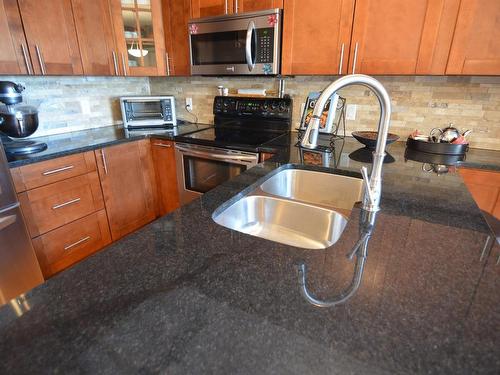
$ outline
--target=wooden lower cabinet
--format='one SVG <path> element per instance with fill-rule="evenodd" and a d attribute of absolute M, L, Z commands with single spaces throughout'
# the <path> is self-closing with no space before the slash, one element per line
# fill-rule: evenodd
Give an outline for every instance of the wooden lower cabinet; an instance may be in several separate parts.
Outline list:
<path fill-rule="evenodd" d="M 44 277 L 47 278 L 81 260 L 111 243 L 111 239 L 105 210 L 101 210 L 33 239 L 33 243 Z"/>
<path fill-rule="evenodd" d="M 500 172 L 472 169 L 458 169 L 467 187 L 480 209 L 489 213 L 500 220 Z"/>
<path fill-rule="evenodd" d="M 155 168 L 158 199 L 158 213 L 162 216 L 180 207 L 178 188 L 177 183 L 176 166 L 174 142 L 166 140 L 154 139 L 154 137 L 151 141 L 152 152 Z"/>
<path fill-rule="evenodd" d="M 114 241 L 150 222 L 156 218 L 156 199 L 155 175 L 149 138 L 135 142 L 129 142 L 96 150 L 97 165 L 112 237 Z"/>

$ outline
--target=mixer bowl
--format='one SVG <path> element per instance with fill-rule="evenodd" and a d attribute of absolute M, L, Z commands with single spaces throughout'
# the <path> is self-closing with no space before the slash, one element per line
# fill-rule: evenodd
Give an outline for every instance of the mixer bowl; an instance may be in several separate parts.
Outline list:
<path fill-rule="evenodd" d="M 37 130 L 39 122 L 38 119 L 38 112 L 34 107 L 26 106 L 19 106 L 13 109 L 5 106 L 0 111 L 0 131 L 9 137 L 18 138 L 24 138 L 30 136 Z"/>

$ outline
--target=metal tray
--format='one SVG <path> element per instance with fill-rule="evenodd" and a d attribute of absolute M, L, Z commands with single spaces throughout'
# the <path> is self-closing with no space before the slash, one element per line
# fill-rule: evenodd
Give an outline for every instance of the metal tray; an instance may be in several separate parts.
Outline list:
<path fill-rule="evenodd" d="M 454 155 L 462 155 L 466 153 L 469 148 L 469 144 L 460 144 L 440 143 L 436 143 L 423 141 L 419 140 L 415 140 L 411 138 L 408 138 L 406 144 L 408 148 L 418 151 L 435 154 Z"/>

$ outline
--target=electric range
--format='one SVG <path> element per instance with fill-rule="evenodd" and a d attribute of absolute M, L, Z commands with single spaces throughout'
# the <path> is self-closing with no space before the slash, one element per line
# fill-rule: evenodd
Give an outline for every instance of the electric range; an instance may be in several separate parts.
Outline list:
<path fill-rule="evenodd" d="M 175 149 L 179 193 L 181 203 L 187 203 L 223 182 L 241 173 L 245 170 L 257 164 L 259 160 L 259 147 L 290 131 L 292 112 L 292 100 L 288 98 L 264 98 L 230 97 L 216 96 L 214 100 L 213 108 L 214 118 L 214 127 L 188 134 L 175 137 L 176 144 Z"/>

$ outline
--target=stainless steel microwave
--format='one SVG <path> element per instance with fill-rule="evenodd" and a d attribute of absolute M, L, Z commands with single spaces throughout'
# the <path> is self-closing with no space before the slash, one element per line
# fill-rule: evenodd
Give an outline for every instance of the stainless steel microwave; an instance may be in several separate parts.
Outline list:
<path fill-rule="evenodd" d="M 129 96 L 129 97 L 120 97 L 120 104 L 123 122 L 125 128 L 136 128 L 171 125 L 176 126 L 175 100 L 173 96 Z"/>
<path fill-rule="evenodd" d="M 264 11 L 196 19 L 189 20 L 188 27 L 190 48 L 191 70 L 191 75 L 275 75 L 280 73 L 280 60 L 282 32 L 282 13 L 280 9 L 271 9 Z"/>

